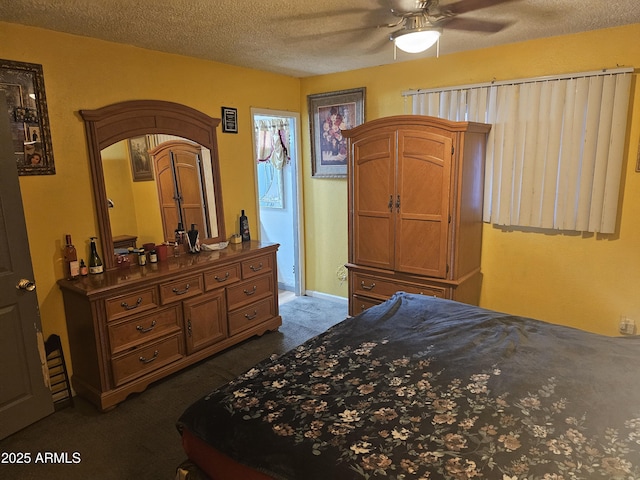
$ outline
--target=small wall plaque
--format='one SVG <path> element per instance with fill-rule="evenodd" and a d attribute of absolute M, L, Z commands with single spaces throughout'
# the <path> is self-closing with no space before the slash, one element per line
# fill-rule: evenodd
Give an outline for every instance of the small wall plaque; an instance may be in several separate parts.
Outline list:
<path fill-rule="evenodd" d="M 222 129 L 223 133 L 238 133 L 237 116 L 237 109 L 229 107 L 222 107 L 222 114 L 221 112 L 222 120 Z"/>

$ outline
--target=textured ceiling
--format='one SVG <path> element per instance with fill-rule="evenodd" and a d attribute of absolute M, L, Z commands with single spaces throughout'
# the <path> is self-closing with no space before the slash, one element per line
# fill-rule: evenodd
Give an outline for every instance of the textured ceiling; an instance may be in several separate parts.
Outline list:
<path fill-rule="evenodd" d="M 23 24 L 157 50 L 300 77 L 344 71 L 431 56 L 435 56 L 435 47 L 424 53 L 411 55 L 398 51 L 395 60 L 393 46 L 388 37 L 394 29 L 378 26 L 398 21 L 390 9 L 414 0 L 81 0 L 0 0 L 0 21 Z M 640 0 L 513 0 L 463 14 L 457 19 L 496 21 L 509 25 L 498 33 L 483 33 L 445 29 L 440 44 L 440 55 L 544 37 L 561 35 L 640 22 Z M 441 7 L 457 0 L 440 0 Z"/>

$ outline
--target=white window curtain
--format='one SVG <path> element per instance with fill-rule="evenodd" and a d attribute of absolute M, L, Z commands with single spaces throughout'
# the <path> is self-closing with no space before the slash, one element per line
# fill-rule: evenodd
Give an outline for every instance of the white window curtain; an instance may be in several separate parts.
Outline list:
<path fill-rule="evenodd" d="M 615 231 L 632 73 L 633 69 L 618 69 L 613 71 L 591 72 L 561 77 L 552 77 L 441 89 L 412 91 L 403 93 L 412 99 L 412 113 L 439 117 L 457 121 L 472 121 L 492 124 L 492 128 L 488 138 L 485 183 L 484 221 L 505 226 L 517 226 L 586 232 L 611 233 Z"/>
<path fill-rule="evenodd" d="M 255 123 L 256 142 L 256 153 L 259 203 L 261 207 L 284 208 L 284 190 L 283 167 L 290 162 L 289 152 L 290 148 L 290 128 L 288 119 L 280 118 L 265 120 L 260 120 Z"/>

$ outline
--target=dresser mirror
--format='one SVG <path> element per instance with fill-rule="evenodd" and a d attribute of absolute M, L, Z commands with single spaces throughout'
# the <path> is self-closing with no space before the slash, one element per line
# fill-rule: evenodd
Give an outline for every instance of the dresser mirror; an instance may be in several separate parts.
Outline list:
<path fill-rule="evenodd" d="M 199 211 L 201 220 L 196 222 L 202 242 L 215 243 L 226 240 L 221 190 L 216 132 L 220 120 L 181 104 L 154 100 L 138 100 L 117 103 L 94 110 L 81 110 L 80 114 L 85 123 L 99 232 L 99 240 L 102 246 L 105 269 L 116 268 L 115 248 L 126 243 L 128 238 L 139 246 L 145 243 L 159 243 L 170 238 L 168 233 L 177 227 L 176 217 L 166 213 L 170 208 L 161 207 L 157 175 L 152 164 L 154 154 L 160 155 L 164 145 L 196 151 L 197 162 L 193 162 L 189 175 L 199 183 L 195 188 L 189 188 L 191 211 Z M 184 226 L 188 230 L 191 217 L 183 218 Z M 184 158 L 171 151 L 170 159 Z"/>

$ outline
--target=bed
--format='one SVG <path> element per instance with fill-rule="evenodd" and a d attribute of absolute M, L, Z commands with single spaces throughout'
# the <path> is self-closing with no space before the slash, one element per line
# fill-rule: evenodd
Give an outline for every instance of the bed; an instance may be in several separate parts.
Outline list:
<path fill-rule="evenodd" d="M 509 315 L 433 297 L 399 293 L 386 302 L 338 324 L 282 356 L 265 361 L 191 405 L 177 421 L 185 451 L 191 462 L 212 479 L 497 479 L 501 480 L 638 479 L 640 475 L 640 337 L 608 337 L 523 317 Z"/>

